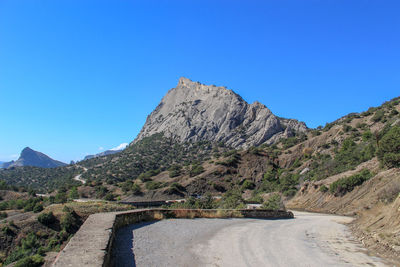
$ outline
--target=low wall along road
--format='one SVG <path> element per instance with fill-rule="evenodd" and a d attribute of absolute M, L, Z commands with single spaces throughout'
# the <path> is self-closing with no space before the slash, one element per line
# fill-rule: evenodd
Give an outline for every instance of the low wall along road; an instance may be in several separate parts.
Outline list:
<path fill-rule="evenodd" d="M 171 218 L 184 218 L 188 219 L 197 218 L 249 218 L 272 219 L 285 219 L 294 218 L 293 213 L 286 211 L 254 210 L 187 210 L 181 209 L 177 210 L 159 209 L 147 209 L 143 210 L 138 210 L 123 212 L 100 213 L 91 215 L 85 222 L 57 257 L 53 265 L 57 267 L 64 266 L 78 267 L 81 266 L 113 266 L 111 255 L 114 241 L 117 230 L 128 225 L 141 222 L 159 220 Z"/>

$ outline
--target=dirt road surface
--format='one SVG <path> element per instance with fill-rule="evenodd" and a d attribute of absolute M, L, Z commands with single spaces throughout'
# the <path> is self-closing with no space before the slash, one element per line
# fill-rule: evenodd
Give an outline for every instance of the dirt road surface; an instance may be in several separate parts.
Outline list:
<path fill-rule="evenodd" d="M 117 234 L 114 258 L 117 266 L 244 266 L 386 266 L 383 260 L 368 255 L 366 250 L 351 235 L 344 223 L 351 222 L 352 218 L 340 216 L 295 212 L 295 219 L 287 220 L 231 219 L 197 219 L 191 220 L 185 219 L 169 220 L 131 225 L 120 230 Z"/>

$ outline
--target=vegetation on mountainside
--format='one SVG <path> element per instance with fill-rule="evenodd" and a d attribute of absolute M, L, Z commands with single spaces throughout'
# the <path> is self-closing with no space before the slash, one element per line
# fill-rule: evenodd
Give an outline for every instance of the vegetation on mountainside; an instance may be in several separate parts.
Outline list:
<path fill-rule="evenodd" d="M 400 126 L 394 126 L 387 130 L 385 128 L 382 134 L 381 133 L 382 137 L 379 141 L 379 145 L 377 153 L 378 157 L 382 163 L 384 165 L 390 168 L 393 167 L 400 167 Z"/>
<path fill-rule="evenodd" d="M 335 155 L 325 154 L 315 155 L 311 160 L 311 170 L 306 176 L 306 180 L 320 180 L 325 178 L 345 171 L 353 168 L 357 166 L 361 163 L 371 159 L 375 156 L 376 147 L 375 142 L 372 138 L 360 141 L 356 141 L 356 138 L 350 137 L 343 141 L 341 147 L 334 149 Z"/>
<path fill-rule="evenodd" d="M 103 203 L 68 203 L 67 205 L 63 204 L 57 204 L 45 207 L 45 210 L 38 215 L 32 214 L 24 216 L 22 220 L 18 221 L 1 222 L 0 227 L 0 264 L 6 265 L 17 261 L 16 266 L 41 266 L 44 261 L 43 259 L 47 252 L 54 251 L 59 251 L 65 243 L 79 228 L 85 219 L 91 214 L 99 212 L 125 210 L 132 209 L 132 206 Z M 46 203 L 50 203 L 48 198 L 37 198 Z M 22 208 L 19 212 L 23 213 Z"/>
<path fill-rule="evenodd" d="M 334 147 L 333 151 L 333 155 L 329 153 L 325 154 L 317 154 L 312 157 L 311 166 L 311 170 L 306 177 L 306 180 L 320 180 L 330 176 L 336 174 L 352 169 L 361 163 L 369 160 L 376 156 L 386 167 L 396 167 L 400 166 L 400 133 L 399 126 L 394 125 L 399 118 L 398 112 L 390 102 L 379 108 L 370 108 L 367 113 L 361 113 L 365 116 L 376 114 L 370 119 L 375 123 L 386 123 L 381 131 L 372 133 L 367 124 L 359 124 L 354 128 L 346 124 L 344 124 L 344 132 L 348 132 L 348 136 L 341 144 L 337 143 L 327 144 Z M 361 117 L 358 115 L 354 115 L 346 119 L 343 123 L 351 119 Z M 397 100 L 393 102 L 391 103 L 397 103 Z"/>
<path fill-rule="evenodd" d="M 3 191 L 1 193 L 14 198 L 0 201 L 0 210 L 10 210 L 14 216 L 15 221 L 2 221 L 0 226 L 1 230 L 0 235 L 0 263 L 7 265 L 8 264 L 17 261 L 16 266 L 39 266 L 44 262 L 43 258 L 46 252 L 59 249 L 61 244 L 68 239 L 69 235 L 74 233 L 78 229 L 79 225 L 74 221 L 75 227 L 72 227 L 69 223 L 68 218 L 58 220 L 52 212 L 42 212 L 39 216 L 35 215 L 55 202 L 56 198 L 37 197 L 33 191 L 29 193 L 23 192 L 25 188 L 12 188 L 17 190 L 13 193 L 3 189 L 11 189 L 11 187 L 6 185 L 4 181 L 0 182 Z M 31 220 L 37 216 L 37 221 Z"/>
<path fill-rule="evenodd" d="M 82 162 L 81 164 L 86 167 L 92 167 L 87 172 L 82 175 L 83 178 L 89 180 L 110 180 L 114 182 L 119 182 L 129 180 L 134 180 L 138 178 L 149 178 L 155 175 L 160 171 L 169 170 L 171 178 L 180 175 L 180 167 L 199 163 L 209 159 L 212 151 L 212 144 L 206 141 L 194 143 L 177 143 L 172 139 L 163 137 L 163 134 L 156 134 L 149 137 L 144 138 L 138 142 L 130 146 L 121 153 L 114 155 L 113 160 L 102 162 L 105 159 L 93 159 Z M 153 172 L 150 177 L 148 172 Z"/>
<path fill-rule="evenodd" d="M 283 149 L 287 149 L 308 139 L 306 134 L 300 134 L 300 135 L 287 138 L 282 138 L 280 141 L 283 147 Z"/>
<path fill-rule="evenodd" d="M 25 187 L 27 191 L 29 189 L 34 189 L 40 192 L 44 193 L 58 188 L 61 186 L 67 186 L 80 185 L 80 183 L 71 179 L 82 171 L 82 169 L 76 166 L 72 166 L 52 168 L 45 168 L 25 166 L 26 167 L 15 167 L 8 169 L 0 169 L 0 179 L 6 181 L 10 185 L 15 185 L 19 187 Z"/>
<path fill-rule="evenodd" d="M 281 197 L 280 195 L 275 193 L 276 194 L 271 195 L 267 200 L 267 201 L 264 202 L 262 206 L 263 209 L 273 210 L 277 210 L 281 209 Z"/>
<path fill-rule="evenodd" d="M 353 175 L 349 177 L 342 178 L 332 183 L 329 188 L 330 193 L 331 193 L 337 196 L 342 196 L 347 193 L 352 191 L 355 187 L 360 185 L 372 177 L 372 175 L 369 170 L 365 169 L 360 172 L 360 173 Z"/>
<path fill-rule="evenodd" d="M 263 193 L 278 192 L 282 192 L 286 196 L 293 196 L 297 191 L 296 187 L 299 181 L 299 174 L 293 173 L 294 172 L 289 172 L 272 163 L 271 163 L 267 172 L 263 174 L 263 179 L 256 189 L 256 194 Z"/>
<path fill-rule="evenodd" d="M 240 155 L 237 150 L 231 150 L 222 154 L 222 155 L 225 159 L 226 160 L 216 162 L 217 164 L 222 165 L 229 167 L 236 167 L 240 160 Z"/>

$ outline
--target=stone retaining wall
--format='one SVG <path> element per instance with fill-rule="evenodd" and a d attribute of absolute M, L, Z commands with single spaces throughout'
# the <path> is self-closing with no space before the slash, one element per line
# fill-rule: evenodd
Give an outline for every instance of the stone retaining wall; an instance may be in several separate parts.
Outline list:
<path fill-rule="evenodd" d="M 146 209 L 142 210 L 137 210 L 122 212 L 114 212 L 93 214 L 88 218 L 78 231 L 71 239 L 67 245 L 59 254 L 54 262 L 53 266 L 57 267 L 64 266 L 78 267 L 83 266 L 102 266 L 106 267 L 113 266 L 111 255 L 115 234 L 117 230 L 125 226 L 136 223 L 146 221 L 159 220 L 169 218 L 249 218 L 272 219 L 286 219 L 294 217 L 292 212 L 282 211 L 258 210 L 197 210 L 177 209 L 173 210 L 165 209 Z"/>

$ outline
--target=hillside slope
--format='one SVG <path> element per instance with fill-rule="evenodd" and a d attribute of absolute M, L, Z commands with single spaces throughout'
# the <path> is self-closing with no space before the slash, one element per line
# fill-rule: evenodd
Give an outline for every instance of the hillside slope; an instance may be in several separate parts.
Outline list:
<path fill-rule="evenodd" d="M 395 264 L 400 262 L 400 211 L 399 207 L 400 199 L 400 119 L 399 115 L 400 109 L 398 98 L 384 104 L 377 108 L 372 108 L 360 114 L 352 114 L 311 133 L 314 137 L 289 148 L 280 155 L 280 161 L 282 165 L 288 167 L 297 164 L 297 172 L 301 173 L 299 189 L 295 196 L 286 202 L 287 208 L 327 213 L 331 213 L 356 216 L 352 228 L 364 243 L 388 258 L 392 258 Z M 304 160 L 305 153 L 308 159 Z"/>

